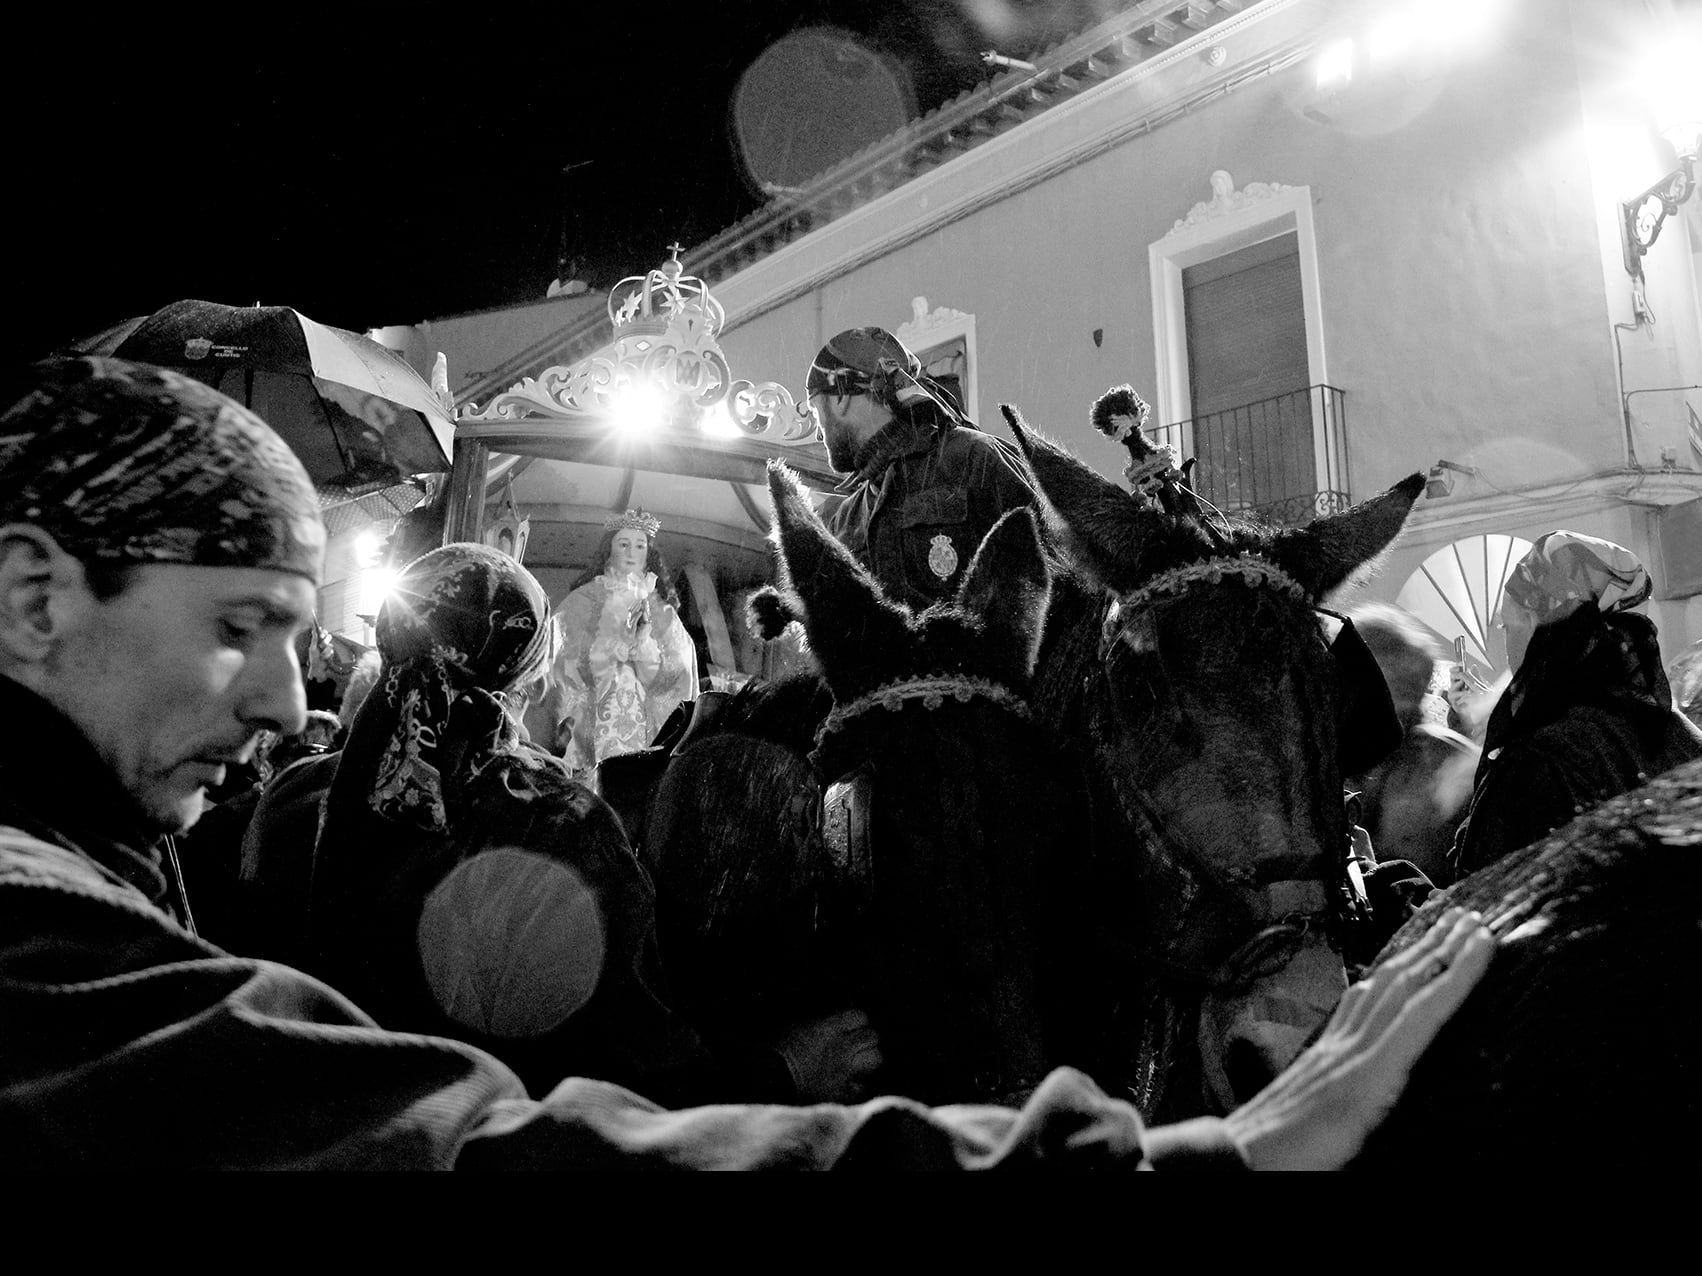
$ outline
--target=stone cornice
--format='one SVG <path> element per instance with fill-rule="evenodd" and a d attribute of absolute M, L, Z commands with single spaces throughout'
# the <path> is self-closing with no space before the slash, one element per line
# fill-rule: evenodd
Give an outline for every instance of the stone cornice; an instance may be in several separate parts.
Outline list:
<path fill-rule="evenodd" d="M 1451 534 L 1481 530 L 1479 523 L 1494 531 L 1514 519 L 1527 520 L 1540 511 L 1631 505 L 1660 508 L 1702 498 L 1702 472 L 1622 469 L 1513 492 L 1489 492 L 1480 496 L 1453 496 L 1419 501 L 1406 524 L 1407 535 L 1445 531 Z"/>

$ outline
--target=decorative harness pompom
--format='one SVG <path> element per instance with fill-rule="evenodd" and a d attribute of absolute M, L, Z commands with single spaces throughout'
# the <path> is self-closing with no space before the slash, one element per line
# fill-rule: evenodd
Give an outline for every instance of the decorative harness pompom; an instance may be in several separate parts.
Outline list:
<path fill-rule="evenodd" d="M 1176 449 L 1168 444 L 1156 444 L 1146 439 L 1142 433 L 1151 416 L 1151 406 L 1128 384 L 1110 389 L 1094 403 L 1090 418 L 1094 428 L 1111 440 L 1123 444 L 1128 450 L 1132 459 L 1123 471 L 1136 497 L 1156 502 L 1161 488 L 1168 482 L 1181 482 L 1180 458 Z"/>

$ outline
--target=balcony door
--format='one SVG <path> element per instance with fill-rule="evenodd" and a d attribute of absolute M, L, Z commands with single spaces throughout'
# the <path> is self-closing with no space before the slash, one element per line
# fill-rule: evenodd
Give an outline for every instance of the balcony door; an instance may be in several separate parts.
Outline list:
<path fill-rule="evenodd" d="M 1309 397 L 1302 393 L 1309 385 L 1306 325 L 1297 234 L 1289 232 L 1183 268 L 1182 279 L 1193 448 L 1199 462 L 1197 486 L 1222 508 L 1255 508 L 1311 495 L 1316 489 L 1313 426 Z"/>
<path fill-rule="evenodd" d="M 1209 199 L 1200 201 L 1163 236 L 1149 245 L 1156 365 L 1155 437 L 1198 459 L 1197 485 L 1224 508 L 1254 509 L 1281 522 L 1299 522 L 1347 505 L 1349 488 L 1342 392 L 1329 386 L 1311 197 L 1307 187 L 1255 182 L 1236 190 L 1230 173 L 1212 173 Z"/>

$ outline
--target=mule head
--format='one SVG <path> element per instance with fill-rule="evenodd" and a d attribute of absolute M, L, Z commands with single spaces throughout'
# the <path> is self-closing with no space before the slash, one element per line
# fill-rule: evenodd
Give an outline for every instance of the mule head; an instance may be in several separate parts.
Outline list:
<path fill-rule="evenodd" d="M 826 683 L 841 703 L 895 680 L 931 672 L 949 672 L 1022 687 L 1033 669 L 1050 581 L 1033 516 L 1027 509 L 1011 511 L 994 526 L 976 552 L 952 603 L 935 605 L 919 615 L 889 599 L 868 571 L 832 536 L 811 508 L 799 480 L 780 462 L 770 462 L 768 474 L 780 551 L 780 593 L 784 606 L 802 618 Z"/>
<path fill-rule="evenodd" d="M 1246 1098 L 1286 1063 L 1327 1015 L 1345 984 L 1342 960 L 1323 945 L 1326 926 L 1343 876 L 1346 845 L 1337 721 L 1346 697 L 1314 607 L 1319 598 L 1374 561 L 1398 533 L 1423 482 L 1419 475 L 1362 505 L 1299 529 L 1280 531 L 1187 506 L 1175 514 L 1138 500 L 1026 426 L 1017 411 L 1005 408 L 1072 568 L 1113 595 L 1100 614 L 1101 642 L 1081 725 L 1097 782 L 1112 792 L 1119 825 L 1108 840 L 1140 862 L 1122 872 L 1132 894 L 1129 942 L 1160 966 L 1213 989 L 1200 1012 L 1201 1063 L 1209 1095 L 1220 1106 Z M 1288 938 L 1265 932 L 1293 922 Z"/>

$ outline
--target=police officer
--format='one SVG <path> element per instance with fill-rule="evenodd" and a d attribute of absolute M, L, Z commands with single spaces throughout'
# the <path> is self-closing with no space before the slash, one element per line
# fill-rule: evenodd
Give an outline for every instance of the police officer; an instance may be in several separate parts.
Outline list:
<path fill-rule="evenodd" d="M 946 390 L 923 373 L 919 360 L 893 335 L 878 327 L 861 327 L 838 333 L 816 356 L 805 383 L 810 405 L 824 429 L 830 461 L 836 471 L 849 476 L 842 489 L 848 494 L 828 520 L 829 529 L 871 572 L 889 596 L 916 609 L 953 596 L 981 539 L 1004 512 L 1037 500 L 1021 459 L 1012 447 L 978 430 L 962 414 Z"/>

